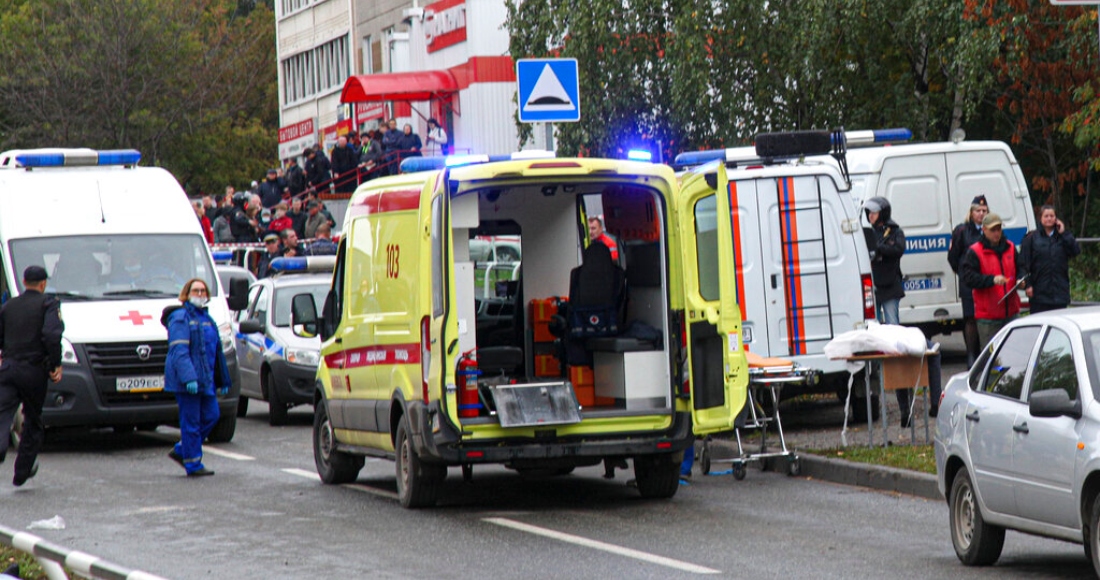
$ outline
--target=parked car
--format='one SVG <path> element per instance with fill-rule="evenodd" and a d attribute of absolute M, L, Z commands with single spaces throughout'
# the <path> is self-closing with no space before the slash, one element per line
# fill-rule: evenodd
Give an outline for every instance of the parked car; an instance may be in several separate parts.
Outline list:
<path fill-rule="evenodd" d="M 312 404 L 315 378 L 321 339 L 298 336 L 291 329 L 291 301 L 295 294 L 310 293 L 318 303 L 323 303 L 331 284 L 335 256 L 300 258 L 278 258 L 271 262 L 272 276 L 256 281 L 249 286 L 247 307 L 236 314 L 237 357 L 241 380 L 238 416 L 245 416 L 249 399 L 266 400 L 270 406 L 269 423 L 274 426 L 286 424 L 289 409 L 297 405 Z"/>
<path fill-rule="evenodd" d="M 999 558 L 1007 529 L 1084 544 L 1085 551 L 1100 576 L 1100 430 L 1100 368 L 1100 307 L 1045 312 L 1017 319 L 997 334 L 968 373 L 959 373 L 949 381 L 940 404 L 934 441 L 939 489 L 948 501 L 951 539 L 958 557 L 966 565 L 990 565 Z"/>
<path fill-rule="evenodd" d="M 517 262 L 521 260 L 520 237 L 516 236 L 500 235 L 502 236 L 479 236 L 469 239 L 470 260 L 476 262 Z"/>

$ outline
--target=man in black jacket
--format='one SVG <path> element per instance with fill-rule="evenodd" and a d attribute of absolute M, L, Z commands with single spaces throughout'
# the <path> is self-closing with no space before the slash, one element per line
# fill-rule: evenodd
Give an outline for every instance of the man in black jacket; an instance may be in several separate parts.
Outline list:
<path fill-rule="evenodd" d="M 337 144 L 332 151 L 331 168 L 335 185 L 335 193 L 353 193 L 358 183 L 357 176 L 359 158 L 359 154 L 356 148 L 352 147 L 345 136 L 338 137 Z"/>
<path fill-rule="evenodd" d="M 282 194 L 285 187 L 283 180 L 279 177 L 276 169 L 272 168 L 267 170 L 266 177 L 259 187 L 259 194 L 261 198 L 263 207 L 268 209 L 272 208 L 282 200 Z"/>
<path fill-rule="evenodd" d="M 330 168 L 330 162 L 321 149 L 319 147 L 315 149 L 308 148 L 303 152 L 306 159 L 306 174 L 308 182 L 313 189 L 323 189 L 327 190 L 331 179 Z"/>
<path fill-rule="evenodd" d="M 23 277 L 24 292 L 6 303 L 0 310 L 0 347 L 3 351 L 3 361 L 0 365 L 0 463 L 5 459 L 9 442 L 8 436 L 17 407 L 23 403 L 24 425 L 14 471 L 13 485 L 19 487 L 36 474 L 38 467 L 36 458 L 44 439 L 44 427 L 41 416 L 48 388 L 47 379 L 55 383 L 61 380 L 62 337 L 64 326 L 60 316 L 59 302 L 55 297 L 44 295 L 48 273 L 42 266 L 32 265 L 25 269 Z"/>

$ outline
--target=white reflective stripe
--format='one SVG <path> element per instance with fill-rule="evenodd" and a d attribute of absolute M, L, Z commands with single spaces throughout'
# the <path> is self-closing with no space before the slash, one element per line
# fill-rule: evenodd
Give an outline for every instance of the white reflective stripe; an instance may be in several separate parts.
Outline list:
<path fill-rule="evenodd" d="M 189 345 L 189 339 L 179 339 L 181 340 L 176 340 L 169 343 L 169 347 L 170 346 L 177 344 L 182 344 Z"/>
<path fill-rule="evenodd" d="M 64 561 L 65 566 L 86 574 L 90 574 L 91 566 L 102 559 L 90 554 L 78 551 L 74 551 L 66 555 Z"/>

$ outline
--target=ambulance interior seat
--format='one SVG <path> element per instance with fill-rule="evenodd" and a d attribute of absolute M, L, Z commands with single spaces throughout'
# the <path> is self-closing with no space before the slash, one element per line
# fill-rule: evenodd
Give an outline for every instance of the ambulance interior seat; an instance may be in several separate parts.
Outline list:
<path fill-rule="evenodd" d="M 72 292 L 78 294 L 88 294 L 89 290 L 99 284 L 102 268 L 100 263 L 91 253 L 83 254 L 67 252 L 61 255 L 51 277 L 51 287 L 60 292 Z"/>
<path fill-rule="evenodd" d="M 566 329 L 563 336 L 565 362 L 570 365 L 592 365 L 592 351 L 598 350 L 602 351 L 625 352 L 629 350 L 645 350 L 632 339 L 619 337 L 624 327 L 626 289 L 624 272 L 615 264 L 607 247 L 600 243 L 591 243 L 583 252 L 581 265 L 571 271 L 569 299 L 565 309 L 564 320 L 557 323 Z"/>

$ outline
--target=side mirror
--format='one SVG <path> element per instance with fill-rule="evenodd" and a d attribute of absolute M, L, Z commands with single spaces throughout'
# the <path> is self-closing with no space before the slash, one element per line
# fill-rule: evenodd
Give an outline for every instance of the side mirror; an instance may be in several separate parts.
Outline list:
<path fill-rule="evenodd" d="M 243 334 L 264 333 L 264 324 L 258 320 L 254 319 L 247 319 L 242 321 L 238 325 L 238 331 Z"/>
<path fill-rule="evenodd" d="M 228 306 L 231 311 L 239 311 L 243 310 L 247 307 L 249 284 L 248 278 L 231 278 L 229 286 Z"/>
<path fill-rule="evenodd" d="M 304 293 L 295 295 L 292 300 L 291 317 L 291 324 L 295 335 L 305 338 L 312 338 L 317 336 L 318 330 L 317 331 L 318 324 L 316 307 L 311 294 Z"/>
<path fill-rule="evenodd" d="M 1039 417 L 1055 417 L 1064 416 L 1079 419 L 1082 415 L 1079 401 L 1070 400 L 1068 393 L 1065 389 L 1049 389 L 1031 393 L 1029 400 L 1029 411 L 1032 416 Z"/>

